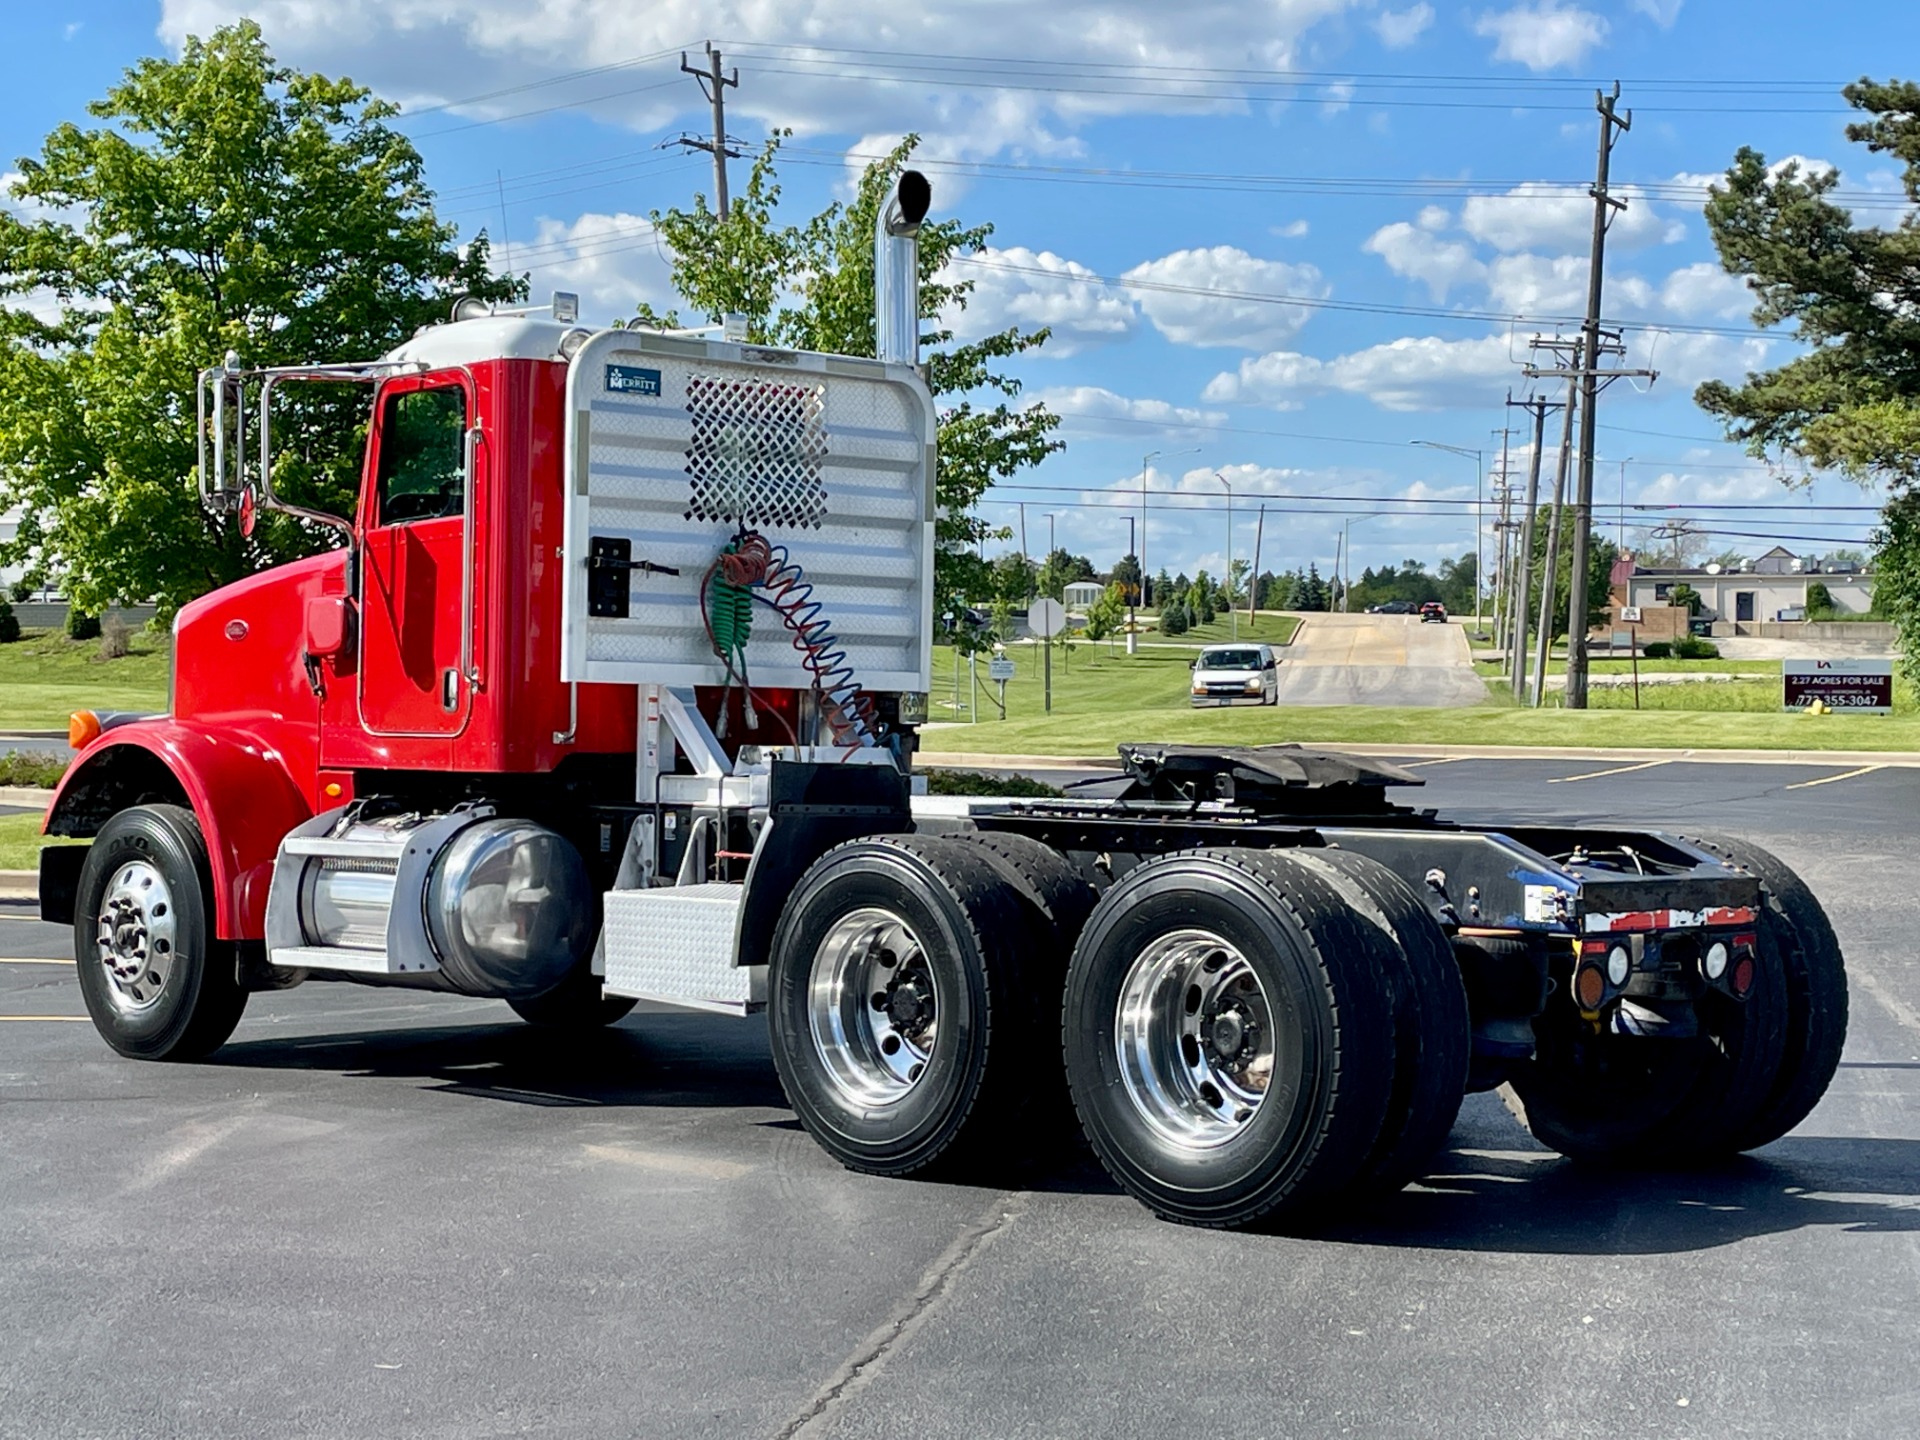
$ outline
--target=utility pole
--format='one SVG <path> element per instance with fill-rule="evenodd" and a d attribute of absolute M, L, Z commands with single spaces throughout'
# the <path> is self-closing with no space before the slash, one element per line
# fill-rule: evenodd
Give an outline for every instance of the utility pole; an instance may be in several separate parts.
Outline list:
<path fill-rule="evenodd" d="M 1583 332 L 1585 363 L 1580 376 L 1582 430 L 1578 479 L 1575 496 L 1570 586 L 1569 627 L 1565 703 L 1569 709 L 1587 709 L 1588 689 L 1587 625 L 1588 609 L 1588 561 L 1591 539 L 1594 462 L 1597 430 L 1596 404 L 1599 387 L 1600 328 L 1605 240 L 1612 211 L 1626 208 L 1626 201 L 1609 195 L 1610 155 L 1619 134 L 1630 130 L 1631 112 L 1622 117 L 1614 110 L 1621 89 L 1616 81 L 1611 95 L 1596 92 L 1596 105 L 1600 118 L 1596 182 L 1591 192 L 1594 202 L 1588 299 Z"/>
<path fill-rule="evenodd" d="M 1509 568 L 1510 489 L 1509 470 L 1509 452 L 1510 426 L 1504 423 L 1498 432 L 1501 439 L 1500 465 L 1497 487 L 1498 518 L 1494 524 L 1499 537 L 1496 560 L 1499 588 L 1493 591 L 1495 616 L 1494 635 L 1496 639 L 1503 634 L 1510 608 L 1505 597 L 1510 589 Z M 1507 408 L 1512 405 L 1510 388 L 1506 398 Z M 1482 582 L 1482 577 L 1476 576 L 1476 586 Z M 1507 413 L 1503 409 L 1503 423 Z"/>
<path fill-rule="evenodd" d="M 686 52 L 682 52 L 681 71 L 695 77 L 710 104 L 712 115 L 712 139 L 708 140 L 684 134 L 673 143 L 687 149 L 704 151 L 712 155 L 715 173 L 716 213 L 722 222 L 728 218 L 730 208 L 726 162 L 728 158 L 737 158 L 741 152 L 731 147 L 726 133 L 724 92 L 730 86 L 737 89 L 739 82 L 737 66 L 730 76 L 722 74 L 722 53 L 709 41 L 706 45 L 707 66 L 703 69 L 690 65 Z"/>
<path fill-rule="evenodd" d="M 1573 343 L 1572 368 L 1568 373 L 1568 397 L 1563 418 L 1563 431 L 1558 452 L 1554 496 L 1545 554 L 1541 596 L 1539 648 L 1532 694 L 1532 707 L 1539 708 L 1544 702 L 1545 681 L 1549 665 L 1557 583 L 1559 539 L 1563 525 L 1564 503 L 1570 465 L 1573 424 L 1579 395 L 1572 378 L 1581 366 L 1583 341 Z"/>
<path fill-rule="evenodd" d="M 1512 692 L 1517 700 L 1527 693 L 1527 653 L 1530 636 L 1529 610 L 1531 593 L 1532 555 L 1538 506 L 1540 474 L 1543 461 L 1544 427 L 1547 411 L 1554 407 L 1543 395 L 1517 403 L 1533 416 L 1533 441 L 1523 518 L 1519 523 L 1511 634 L 1508 638 L 1511 660 Z"/>

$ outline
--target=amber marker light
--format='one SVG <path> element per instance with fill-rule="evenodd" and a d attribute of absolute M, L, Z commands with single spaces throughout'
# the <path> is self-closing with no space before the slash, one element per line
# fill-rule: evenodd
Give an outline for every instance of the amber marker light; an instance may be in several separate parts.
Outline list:
<path fill-rule="evenodd" d="M 70 715 L 67 736 L 69 747 L 77 751 L 83 749 L 99 737 L 102 732 L 101 722 L 96 714 L 90 710 L 79 710 Z"/>

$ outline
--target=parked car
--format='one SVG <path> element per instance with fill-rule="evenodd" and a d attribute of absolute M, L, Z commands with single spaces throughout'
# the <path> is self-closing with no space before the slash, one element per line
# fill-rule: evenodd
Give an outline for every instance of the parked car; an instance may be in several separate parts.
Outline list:
<path fill-rule="evenodd" d="M 1206 647 L 1193 663 L 1190 689 L 1192 706 L 1199 708 L 1236 705 L 1278 705 L 1277 660 L 1270 646 L 1263 644 L 1230 644 Z"/>
<path fill-rule="evenodd" d="M 1444 605 L 1437 601 L 1425 603 L 1419 607 L 1419 612 L 1422 623 L 1446 623 L 1449 617 Z"/>
<path fill-rule="evenodd" d="M 1415 613 L 1417 608 L 1415 602 L 1400 600 L 1395 600 L 1368 607 L 1367 614 L 1408 615 Z"/>

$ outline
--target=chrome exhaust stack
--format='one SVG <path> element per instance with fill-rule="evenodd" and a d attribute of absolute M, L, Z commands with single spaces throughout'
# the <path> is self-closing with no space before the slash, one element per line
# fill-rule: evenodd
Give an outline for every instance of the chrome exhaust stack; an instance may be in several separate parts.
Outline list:
<path fill-rule="evenodd" d="M 918 233 L 931 204 L 931 183 L 917 170 L 902 171 L 895 188 L 877 210 L 874 240 L 875 340 L 877 358 L 885 362 L 917 366 L 919 333 Z"/>

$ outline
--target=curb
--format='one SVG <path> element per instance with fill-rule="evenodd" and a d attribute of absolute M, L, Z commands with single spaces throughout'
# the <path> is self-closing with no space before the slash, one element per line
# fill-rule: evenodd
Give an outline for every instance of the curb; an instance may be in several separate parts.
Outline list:
<path fill-rule="evenodd" d="M 11 902 L 38 902 L 37 873 L 33 871 L 0 871 L 0 903 Z"/>
<path fill-rule="evenodd" d="M 1714 750 L 1665 748 L 1545 747 L 1409 744 L 1397 745 L 1344 745 L 1335 743 L 1299 742 L 1303 748 L 1378 758 L 1527 760 L 1666 761 L 1708 764 L 1873 766 L 1920 768 L 1920 751 L 1887 752 L 1820 750 Z M 963 752 L 943 753 L 922 751 L 915 754 L 916 766 L 971 769 L 1119 769 L 1119 761 L 1112 756 L 1049 756 Z"/>
<path fill-rule="evenodd" d="M 0 805 L 40 808 L 44 810 L 51 804 L 55 791 L 34 787 L 10 787 L 0 786 Z"/>

